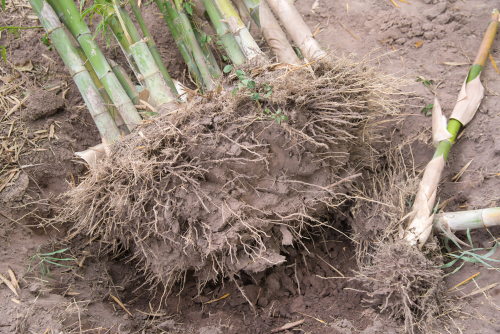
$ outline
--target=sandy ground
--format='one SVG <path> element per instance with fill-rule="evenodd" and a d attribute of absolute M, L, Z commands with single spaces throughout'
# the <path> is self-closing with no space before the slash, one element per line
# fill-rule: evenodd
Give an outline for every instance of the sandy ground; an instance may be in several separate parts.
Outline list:
<path fill-rule="evenodd" d="M 42 226 L 43 218 L 52 218 L 64 203 L 56 197 L 76 183 L 86 172 L 86 168 L 73 154 L 99 142 L 98 133 L 76 89 L 56 52 L 47 48 L 41 41 L 42 29 L 20 31 L 18 37 L 5 31 L 1 33 L 0 45 L 6 46 L 7 65 L 0 61 L 1 84 L 0 139 L 2 143 L 0 175 L 2 181 L 9 177 L 8 185 L 0 191 L 0 273 L 7 278 L 9 267 L 15 273 L 20 287 L 15 295 L 4 283 L 0 287 L 0 332 L 5 333 L 162 333 L 268 333 L 288 322 L 305 319 L 305 323 L 294 329 L 308 333 L 404 333 L 401 319 L 390 319 L 375 308 L 364 307 L 359 286 L 345 278 L 323 279 L 338 276 L 332 265 L 349 278 L 357 268 L 353 245 L 349 239 L 332 230 L 308 245 L 313 252 L 307 255 L 289 247 L 286 263 L 253 277 L 245 276 L 238 282 L 257 307 L 256 316 L 232 282 L 224 281 L 206 287 L 197 298 L 195 279 L 189 272 L 182 293 L 179 286 L 165 302 L 162 289 L 148 290 L 143 277 L 137 273 L 126 252 L 106 260 L 86 253 L 79 247 L 64 252 L 64 257 L 76 259 L 71 268 L 51 266 L 51 277 L 42 276 L 39 265 L 27 271 L 32 256 L 36 253 L 47 253 L 67 247 L 62 241 L 68 226 Z M 481 41 L 492 8 L 499 5 L 496 1 L 461 1 L 409 0 L 409 4 L 396 0 L 397 7 L 389 0 L 364 1 L 298 0 L 296 6 L 322 45 L 330 51 L 360 58 L 368 54 L 373 64 L 385 72 L 407 77 L 415 83 L 405 89 L 412 101 L 386 129 L 385 140 L 412 154 L 415 173 L 420 173 L 434 152 L 431 144 L 430 119 L 419 112 L 437 96 L 446 116 L 450 115 L 460 87 Z M 497 206 L 500 198 L 500 147 L 498 102 L 500 75 L 489 60 L 481 76 L 486 95 L 475 117 L 460 136 L 450 155 L 438 195 L 441 203 L 447 201 L 445 212 Z M 446 286 L 450 288 L 479 272 L 473 281 L 449 292 L 446 296 L 458 310 L 438 316 L 443 322 L 431 330 L 437 333 L 496 333 L 500 328 L 497 312 L 500 306 L 500 290 L 497 271 L 480 264 L 467 263 L 458 272 L 445 278 Z M 187 83 L 184 66 L 173 41 L 154 4 L 142 9 L 171 75 Z M 37 26 L 38 22 L 26 2 L 7 2 L 7 14 L 0 15 L 0 25 Z M 499 232 L 479 230 L 471 233 L 475 247 L 491 247 Z M 124 59 L 113 43 L 104 53 L 124 64 Z M 340 216 L 331 218 L 343 231 L 350 232 L 349 221 Z M 498 37 L 491 50 L 492 57 L 500 63 Z M 450 179 L 470 162 L 459 180 Z M 31 91 L 30 98 L 10 113 L 24 99 L 26 91 Z M 429 87 L 417 81 L 418 77 L 431 82 Z M 53 91 L 51 96 L 40 92 L 40 87 Z M 114 298 L 120 300 L 128 311 L 120 307 Z M 252 32 L 256 38 L 261 38 L 254 26 Z M 39 110 L 36 120 L 31 116 L 34 110 Z"/>

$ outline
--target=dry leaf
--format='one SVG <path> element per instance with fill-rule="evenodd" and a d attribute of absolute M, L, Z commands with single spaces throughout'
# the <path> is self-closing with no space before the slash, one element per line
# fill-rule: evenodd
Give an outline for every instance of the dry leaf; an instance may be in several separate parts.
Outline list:
<path fill-rule="evenodd" d="M 16 79 L 14 78 L 16 77 L 14 77 L 10 75 L 3 77 L 0 78 L 0 80 L 4 83 L 8 83 Z"/>
<path fill-rule="evenodd" d="M 14 67 L 17 68 L 15 69 L 21 72 L 28 72 L 32 70 L 33 70 L 33 65 L 31 61 L 29 60 L 27 60 L 23 65 Z"/>
<path fill-rule="evenodd" d="M 450 66 L 457 66 L 470 65 L 467 63 L 451 62 L 450 62 L 442 62 L 442 64 Z"/>
<path fill-rule="evenodd" d="M 423 45 L 423 41 L 419 41 L 415 43 L 415 47 L 418 48 L 422 46 Z"/>
<path fill-rule="evenodd" d="M 312 6 L 311 9 L 314 10 L 318 8 L 319 6 L 319 0 L 316 0 Z"/>

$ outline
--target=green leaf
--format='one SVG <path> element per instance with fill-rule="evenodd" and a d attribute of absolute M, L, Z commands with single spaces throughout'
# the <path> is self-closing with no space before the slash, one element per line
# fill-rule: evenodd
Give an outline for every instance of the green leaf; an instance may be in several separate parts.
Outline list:
<path fill-rule="evenodd" d="M 74 268 L 71 266 L 69 266 L 61 264 L 47 260 L 44 261 L 58 266 L 69 268 Z"/>
<path fill-rule="evenodd" d="M 48 256 L 62 253 L 66 251 L 67 249 L 68 251 L 68 248 L 64 248 L 66 249 L 63 249 L 49 253 L 39 254 L 39 256 Z"/>
<path fill-rule="evenodd" d="M 262 99 L 262 98 L 259 93 L 255 93 L 251 95 L 251 100 L 258 100 Z"/>
<path fill-rule="evenodd" d="M 47 32 L 41 39 L 43 43 L 47 46 L 50 46 L 51 43 L 48 37 Z"/>
<path fill-rule="evenodd" d="M 238 77 L 243 77 L 245 76 L 245 72 L 241 70 L 236 70 L 235 73 Z"/>
<path fill-rule="evenodd" d="M 288 119 L 289 118 L 285 115 L 282 116 L 283 121 L 287 121 Z"/>
<path fill-rule="evenodd" d="M 232 92 L 232 93 L 233 98 L 238 90 L 238 88 L 235 88 Z"/>
<path fill-rule="evenodd" d="M 238 89 L 241 89 L 245 87 L 245 85 L 244 85 L 240 82 L 238 82 Z"/>
<path fill-rule="evenodd" d="M 252 80 L 248 80 L 248 83 L 246 84 L 249 89 L 254 89 L 255 87 L 255 81 Z"/>
<path fill-rule="evenodd" d="M 267 108 L 265 108 L 265 112 L 268 114 L 270 114 L 270 110 Z"/>
<path fill-rule="evenodd" d="M 270 95 L 271 97 L 272 91 L 270 91 L 268 92 L 264 95 L 264 98 L 268 98 Z"/>
<path fill-rule="evenodd" d="M 281 109 L 278 109 L 276 113 L 278 116 L 281 112 Z"/>
<path fill-rule="evenodd" d="M 2 0 L 2 8 L 5 13 L 6 10 L 6 1 L 4 0 Z"/>
<path fill-rule="evenodd" d="M 232 65 L 226 65 L 223 70 L 224 73 L 229 73 L 232 69 Z"/>
<path fill-rule="evenodd" d="M 6 49 L 3 45 L 1 48 L 1 54 L 3 59 L 6 64 L 7 64 L 6 55 Z"/>
<path fill-rule="evenodd" d="M 191 4 L 189 3 L 185 3 L 185 8 L 188 14 L 192 15 L 193 14 L 193 10 Z"/>
<path fill-rule="evenodd" d="M 224 61 L 228 61 L 230 59 L 224 55 L 222 55 L 222 57 Z"/>

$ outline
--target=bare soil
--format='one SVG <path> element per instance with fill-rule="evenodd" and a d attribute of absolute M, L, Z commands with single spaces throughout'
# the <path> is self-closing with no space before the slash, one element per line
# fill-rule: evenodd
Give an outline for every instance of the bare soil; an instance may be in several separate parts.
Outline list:
<path fill-rule="evenodd" d="M 328 220 L 333 228 L 311 234 L 302 246 L 284 246 L 279 250 L 286 262 L 260 272 L 208 283 L 200 292 L 192 270 L 166 297 L 161 286 L 151 287 L 132 259 L 134 253 L 124 249 L 112 257 L 103 256 L 98 246 L 89 249 L 86 238 L 71 246 L 64 241 L 70 224 L 46 225 L 47 219 L 53 218 L 66 205 L 59 196 L 81 182 L 89 169 L 74 154 L 98 143 L 100 138 L 76 87 L 55 50 L 49 50 L 41 41 L 42 29 L 21 30 L 18 37 L 5 31 L 1 32 L 0 45 L 6 46 L 8 64 L 1 67 L 0 156 L 0 273 L 7 278 L 9 267 L 16 274 L 20 287 L 18 297 L 3 283 L 0 287 L 0 333 L 135 333 L 267 333 L 289 322 L 305 319 L 305 323 L 295 328 L 310 333 L 404 333 L 404 320 L 401 313 L 390 318 L 387 312 L 379 314 L 379 305 L 369 305 L 362 283 L 348 279 L 358 270 L 357 253 L 360 244 L 370 246 L 388 222 L 369 218 L 373 212 L 357 211 L 355 207 L 329 213 Z M 429 119 L 419 112 L 438 95 L 445 116 L 449 116 L 464 77 L 479 45 L 495 1 L 456 1 L 412 0 L 409 4 L 395 0 L 398 8 L 389 0 L 365 1 L 319 1 L 313 12 L 314 0 L 297 0 L 296 5 L 322 45 L 337 54 L 355 54 L 358 59 L 368 54 L 372 64 L 384 72 L 411 79 L 414 83 L 404 89 L 412 99 L 396 118 L 386 119 L 372 148 L 375 152 L 359 157 L 364 180 L 355 186 L 372 184 L 374 173 L 385 170 L 388 159 L 373 158 L 391 148 L 403 155 L 409 174 L 419 175 L 433 154 Z M 486 95 L 475 117 L 460 136 L 449 157 L 438 195 L 445 211 L 469 210 L 499 205 L 500 145 L 499 135 L 500 119 L 495 107 L 500 93 L 500 75 L 488 62 L 482 75 Z M 459 271 L 444 278 L 445 291 L 477 273 L 482 273 L 469 283 L 446 293 L 447 311 L 436 316 L 436 324 L 422 330 L 443 333 L 497 333 L 500 327 L 497 315 L 500 303 L 499 273 L 480 264 L 466 263 Z M 182 59 L 155 5 L 151 4 L 142 9 L 171 76 L 190 85 Z M 41 275 L 40 266 L 28 268 L 34 253 L 48 253 L 67 247 L 64 257 L 76 258 L 72 268 L 51 265 L 50 277 Z M 31 10 L 24 1 L 7 1 L 7 12 L 0 17 L 0 25 L 38 26 Z M 484 230 L 470 232 L 476 247 L 490 247 L 500 231 L 493 229 L 490 235 Z M 120 63 L 126 63 L 115 43 L 105 49 L 105 54 Z M 492 58 L 500 62 L 498 37 L 491 51 Z M 450 179 L 472 160 L 459 180 Z M 417 81 L 417 75 L 431 83 L 429 87 Z M 260 39 L 257 29 L 252 25 L 252 35 Z M 29 96 L 19 108 L 14 107 L 25 98 L 27 91 Z M 120 307 L 113 297 L 121 301 L 127 311 Z M 468 297 L 481 288 L 487 289 Z M 247 299 L 255 306 L 255 313 Z"/>

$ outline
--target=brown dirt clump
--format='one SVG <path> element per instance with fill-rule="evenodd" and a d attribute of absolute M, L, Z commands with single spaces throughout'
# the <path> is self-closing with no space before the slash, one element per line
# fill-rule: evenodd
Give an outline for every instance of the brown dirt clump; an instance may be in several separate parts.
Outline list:
<path fill-rule="evenodd" d="M 65 101 L 63 98 L 45 90 L 46 89 L 34 89 L 29 92 L 28 103 L 27 108 L 23 110 L 22 116 L 25 120 L 29 121 L 33 121 L 51 116 L 60 111 L 65 107 Z"/>
<path fill-rule="evenodd" d="M 201 284 L 222 277 L 230 277 L 241 270 L 251 273 L 259 272 L 286 260 L 280 253 L 280 247 L 298 241 L 308 228 L 324 225 L 329 210 L 345 203 L 350 198 L 344 185 L 359 177 L 348 165 L 350 146 L 360 141 L 357 136 L 363 123 L 375 112 L 383 114 L 395 112 L 398 102 L 388 97 L 396 91 L 397 80 L 390 76 L 385 76 L 361 63 L 353 63 L 347 59 L 331 59 L 289 73 L 264 71 L 254 78 L 256 92 L 265 93 L 265 84 L 273 87 L 271 97 L 257 104 L 246 90 L 240 90 L 233 98 L 230 89 L 210 99 L 196 99 L 181 108 L 176 114 L 147 121 L 140 129 L 111 148 L 111 155 L 95 165 L 87 179 L 68 193 L 68 203 L 60 219 L 73 222 L 70 238 L 82 235 L 99 239 L 111 250 L 126 249 L 131 251 L 151 280 L 168 284 L 181 280 L 187 270 L 194 270 Z M 288 117 L 288 121 L 279 124 L 269 116 L 279 111 Z"/>

